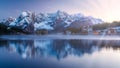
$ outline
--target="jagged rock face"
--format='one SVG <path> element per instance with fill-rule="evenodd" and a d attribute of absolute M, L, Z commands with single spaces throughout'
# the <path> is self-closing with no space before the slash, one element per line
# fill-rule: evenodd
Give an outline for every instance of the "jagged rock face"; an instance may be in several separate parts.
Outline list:
<path fill-rule="evenodd" d="M 22 12 L 18 18 L 14 21 L 9 24 L 10 28 L 12 26 L 16 26 L 24 30 L 25 31 L 32 33 L 34 32 L 34 27 L 35 17 L 35 13 L 27 12 Z"/>
<path fill-rule="evenodd" d="M 34 34 L 34 26 L 31 22 L 25 29 L 25 31 L 30 32 L 28 33 Z"/>
<path fill-rule="evenodd" d="M 82 18 L 82 21 L 81 19 L 77 20 L 76 20 L 72 23 L 70 23 L 72 24 L 68 27 L 77 28 L 84 26 L 89 26 L 93 25 L 93 24 L 90 19 Z"/>
<path fill-rule="evenodd" d="M 2 23 L 6 25 L 9 25 L 10 23 L 15 21 L 15 18 L 11 17 L 9 17 L 9 18 L 1 20 L 0 23 Z"/>

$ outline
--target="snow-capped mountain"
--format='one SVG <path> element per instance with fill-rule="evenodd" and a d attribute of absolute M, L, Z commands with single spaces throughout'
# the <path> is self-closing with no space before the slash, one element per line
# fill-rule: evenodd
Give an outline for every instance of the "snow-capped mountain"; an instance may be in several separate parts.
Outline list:
<path fill-rule="evenodd" d="M 10 27 L 8 28 L 13 27 L 18 27 L 22 29 L 28 30 L 32 29 L 34 31 L 42 29 L 51 30 L 63 30 L 64 28 L 71 27 L 76 27 L 85 26 L 97 24 L 102 23 L 104 22 L 100 19 L 97 19 L 90 16 L 85 16 L 82 14 L 81 13 L 77 14 L 71 15 L 65 12 L 58 10 L 57 12 L 53 13 L 49 13 L 45 14 L 41 13 L 37 14 L 34 13 L 29 11 L 23 12 L 20 14 L 21 15 L 17 17 L 19 18 L 13 18 L 11 17 L 4 21 L 2 21 Z"/>
<path fill-rule="evenodd" d="M 19 17 L 9 24 L 9 26 L 21 26 L 22 30 L 23 29 L 29 25 L 29 24 L 34 23 L 34 17 L 35 17 L 34 13 L 28 12 L 29 11 L 25 12 L 22 12 Z"/>

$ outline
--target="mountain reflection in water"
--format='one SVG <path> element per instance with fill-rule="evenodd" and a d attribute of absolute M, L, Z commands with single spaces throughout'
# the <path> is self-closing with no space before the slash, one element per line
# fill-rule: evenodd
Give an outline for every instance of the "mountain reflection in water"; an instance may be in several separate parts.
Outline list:
<path fill-rule="evenodd" d="M 80 57 L 84 55 L 85 54 L 90 54 L 90 55 L 95 52 L 98 51 L 99 51 L 103 49 L 110 49 L 112 48 L 114 50 L 119 50 L 120 46 L 120 41 L 116 40 L 118 41 L 111 40 L 107 41 L 108 40 L 0 40 L 0 48 L 5 47 L 5 50 L 6 48 L 9 52 L 13 52 L 17 53 L 21 56 L 23 57 L 21 58 L 33 58 L 37 56 L 42 57 L 48 57 L 50 56 L 55 58 L 59 60 L 67 58 L 67 56 L 73 55 L 76 56 Z"/>

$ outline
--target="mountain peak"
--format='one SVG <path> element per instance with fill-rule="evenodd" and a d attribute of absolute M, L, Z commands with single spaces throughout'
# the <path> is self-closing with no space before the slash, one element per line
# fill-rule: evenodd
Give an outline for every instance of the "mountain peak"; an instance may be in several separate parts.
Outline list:
<path fill-rule="evenodd" d="M 28 16 L 28 13 L 27 12 L 23 12 L 22 11 L 21 16 L 24 17 Z"/>

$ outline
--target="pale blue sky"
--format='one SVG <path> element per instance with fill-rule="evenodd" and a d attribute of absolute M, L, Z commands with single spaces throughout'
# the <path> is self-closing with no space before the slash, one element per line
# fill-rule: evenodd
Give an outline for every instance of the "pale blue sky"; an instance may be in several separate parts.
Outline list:
<path fill-rule="evenodd" d="M 82 13 L 87 16 L 89 16 L 89 15 L 94 17 L 103 19 L 105 21 L 112 22 L 110 21 L 116 20 L 120 20 L 120 5 L 119 7 L 120 0 L 0 0 L 0 18 L 5 18 L 10 16 L 14 17 L 19 15 L 22 11 L 26 11 L 28 10 L 33 11 L 37 13 L 44 12 L 42 13 L 56 12 L 58 10 L 64 11 L 70 14 L 78 13 Z"/>

